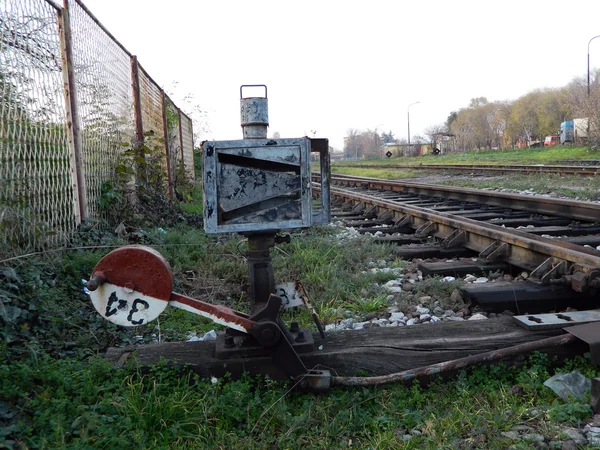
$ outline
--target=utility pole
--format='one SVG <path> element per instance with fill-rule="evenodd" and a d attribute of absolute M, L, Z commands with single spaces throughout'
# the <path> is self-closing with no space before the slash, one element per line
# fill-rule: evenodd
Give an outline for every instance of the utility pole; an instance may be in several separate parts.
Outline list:
<path fill-rule="evenodd" d="M 600 37 L 600 35 L 597 35 L 589 40 L 588 44 L 587 61 L 587 86 L 588 96 L 590 96 L 590 53 L 589 49 L 590 47 L 590 43 L 595 39 L 599 37 Z"/>
<path fill-rule="evenodd" d="M 408 125 L 408 143 L 409 153 L 411 149 L 410 138 L 410 107 L 416 104 L 418 104 L 421 102 L 419 101 L 416 102 L 408 105 L 407 109 Z"/>

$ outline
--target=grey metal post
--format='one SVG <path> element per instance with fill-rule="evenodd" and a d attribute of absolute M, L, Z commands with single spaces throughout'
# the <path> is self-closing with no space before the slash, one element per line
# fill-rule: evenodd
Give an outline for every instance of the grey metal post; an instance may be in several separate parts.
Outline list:
<path fill-rule="evenodd" d="M 410 107 L 421 102 L 419 101 L 416 102 L 411 104 L 407 106 L 408 125 L 408 144 L 409 152 L 411 151 L 410 136 Z"/>
<path fill-rule="evenodd" d="M 141 98 L 139 78 L 139 67 L 137 57 L 133 54 L 130 58 L 131 64 L 132 90 L 135 134 L 135 143 L 134 147 L 136 151 L 136 157 L 139 157 L 145 160 L 145 154 L 142 148 L 144 143 L 144 137 L 141 104 Z M 137 164 L 137 168 L 136 172 L 137 182 L 141 182 L 145 184 L 147 179 L 146 173 L 146 169 L 143 164 Z"/>
<path fill-rule="evenodd" d="M 269 124 L 268 113 L 268 108 L 267 87 L 264 85 L 242 85 L 240 88 L 240 99 L 241 105 L 240 109 L 241 115 L 241 123 L 244 139 L 266 139 Z M 265 97 L 255 97 L 243 98 L 242 91 L 244 87 L 264 87 L 265 93 Z"/>
<path fill-rule="evenodd" d="M 163 131 L 163 135 L 165 143 L 165 151 L 167 171 L 168 193 L 169 198 L 173 199 L 174 195 L 174 177 L 172 172 L 171 161 L 171 156 L 170 158 L 171 151 L 169 145 L 169 136 L 168 123 L 166 111 L 167 107 L 165 91 L 161 90 L 161 105 L 162 111 Z"/>
<path fill-rule="evenodd" d="M 60 40 L 62 69 L 66 110 L 66 123 L 68 131 L 68 139 L 71 156 L 71 169 L 74 199 L 74 210 L 77 224 L 89 216 L 83 154 L 82 147 L 83 147 L 80 129 L 80 122 L 77 103 L 77 94 L 73 67 L 72 35 L 70 25 L 68 0 L 64 0 L 64 7 L 62 11 L 58 11 L 58 20 Z"/>
<path fill-rule="evenodd" d="M 590 39 L 588 43 L 587 54 L 587 84 L 588 96 L 590 96 L 590 53 L 589 49 L 590 47 L 590 43 L 595 39 L 599 37 L 600 37 L 600 35 L 597 35 Z"/>

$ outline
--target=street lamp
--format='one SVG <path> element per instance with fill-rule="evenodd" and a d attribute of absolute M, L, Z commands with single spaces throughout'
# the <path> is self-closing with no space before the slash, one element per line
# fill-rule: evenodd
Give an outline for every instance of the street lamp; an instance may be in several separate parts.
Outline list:
<path fill-rule="evenodd" d="M 410 139 L 410 107 L 416 104 L 420 103 L 420 101 L 418 101 L 416 102 L 411 104 L 407 106 L 408 125 L 408 143 L 409 153 L 411 148 Z"/>
<path fill-rule="evenodd" d="M 587 83 L 588 97 L 590 94 L 590 54 L 589 50 L 590 44 L 593 40 L 599 37 L 600 37 L 600 35 L 596 35 L 598 36 L 592 37 L 588 43 L 587 64 Z"/>

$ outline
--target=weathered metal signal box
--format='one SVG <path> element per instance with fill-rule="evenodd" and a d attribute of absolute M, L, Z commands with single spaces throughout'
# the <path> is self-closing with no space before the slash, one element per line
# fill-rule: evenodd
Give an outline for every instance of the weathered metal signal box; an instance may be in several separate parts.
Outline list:
<path fill-rule="evenodd" d="M 258 86 L 244 86 L 240 87 L 241 107 L 241 122 L 244 140 L 209 141 L 203 142 L 203 167 L 205 232 L 210 233 L 241 232 L 262 232 L 293 228 L 303 228 L 330 222 L 329 182 L 330 178 L 328 139 L 295 138 L 267 139 L 268 117 L 267 88 L 263 85 L 265 93 L 264 97 L 243 97 L 242 88 Z M 316 206 L 313 201 L 313 191 L 311 177 L 311 160 L 313 155 L 317 155 L 320 162 L 320 200 Z"/>

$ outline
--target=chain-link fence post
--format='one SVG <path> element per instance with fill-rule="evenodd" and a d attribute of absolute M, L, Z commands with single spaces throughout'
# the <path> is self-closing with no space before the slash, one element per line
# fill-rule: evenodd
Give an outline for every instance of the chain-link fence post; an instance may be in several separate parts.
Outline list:
<path fill-rule="evenodd" d="M 167 170 L 168 194 L 170 198 L 174 198 L 174 175 L 171 171 L 176 169 L 171 167 L 171 150 L 169 146 L 169 135 L 167 117 L 166 110 L 167 106 L 166 103 L 165 92 L 161 89 L 161 103 L 162 109 L 163 131 L 163 136 L 165 144 L 165 151 Z"/>
<path fill-rule="evenodd" d="M 86 184 L 85 178 L 79 115 L 78 111 L 76 87 L 72 61 L 72 35 L 70 25 L 68 0 L 64 0 L 64 8 L 61 12 L 57 10 L 59 29 L 62 70 L 66 111 L 66 118 L 67 132 L 71 161 L 71 170 L 75 219 L 77 224 L 88 217 L 88 208 Z"/>
<path fill-rule="evenodd" d="M 184 148 L 183 144 L 182 125 L 182 111 L 178 108 L 177 107 L 178 121 L 178 130 L 180 145 L 181 159 L 183 165 L 184 163 Z"/>
<path fill-rule="evenodd" d="M 131 74 L 132 82 L 133 104 L 134 123 L 135 133 L 135 142 L 133 143 L 137 162 L 136 165 L 136 183 L 141 182 L 145 184 L 146 180 L 146 175 L 145 164 L 141 161 L 145 161 L 145 154 L 143 149 L 144 141 L 144 136 L 142 116 L 140 87 L 139 74 L 139 67 L 137 57 L 133 54 L 131 57 Z"/>

